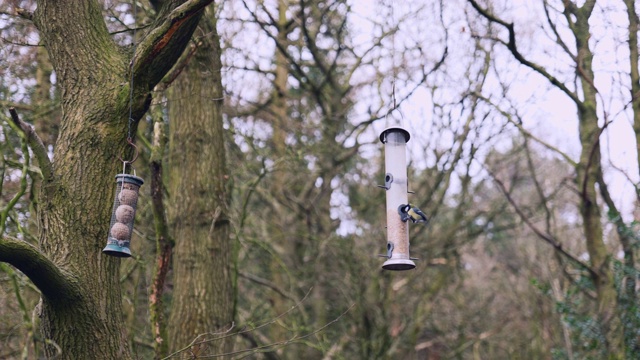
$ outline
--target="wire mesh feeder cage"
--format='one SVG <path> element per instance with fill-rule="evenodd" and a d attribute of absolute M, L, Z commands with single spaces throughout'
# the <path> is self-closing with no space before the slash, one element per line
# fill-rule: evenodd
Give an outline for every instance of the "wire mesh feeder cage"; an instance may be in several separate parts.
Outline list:
<path fill-rule="evenodd" d="M 133 231 L 133 227 L 140 187 L 144 182 L 142 178 L 133 175 L 125 174 L 118 174 L 116 177 L 116 193 L 111 218 L 107 244 L 102 252 L 108 255 L 118 257 L 131 257 L 130 244 L 131 238 Z"/>

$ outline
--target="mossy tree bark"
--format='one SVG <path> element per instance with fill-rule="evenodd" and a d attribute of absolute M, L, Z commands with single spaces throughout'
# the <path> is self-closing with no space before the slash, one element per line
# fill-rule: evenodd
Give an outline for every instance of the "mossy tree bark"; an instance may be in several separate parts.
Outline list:
<path fill-rule="evenodd" d="M 170 132 L 169 139 L 169 192 L 171 199 L 168 209 L 168 219 L 176 244 L 174 251 L 173 274 L 174 289 L 169 326 L 170 351 L 174 352 L 195 343 L 181 356 L 210 355 L 225 353 L 231 351 L 232 339 L 224 332 L 233 325 L 235 306 L 235 251 L 230 238 L 230 224 L 228 216 L 228 176 L 225 151 L 225 138 L 222 119 L 223 90 L 221 79 L 221 51 L 212 8 L 202 19 L 194 40 L 192 56 L 170 90 L 169 101 Z"/>
<path fill-rule="evenodd" d="M 45 47 L 38 47 L 36 54 L 37 65 L 36 74 L 36 84 L 33 96 L 34 109 L 36 114 L 43 114 L 37 117 L 39 121 L 35 123 L 36 129 L 39 135 L 42 139 L 45 146 L 54 145 L 57 137 L 57 133 L 59 125 L 60 115 L 59 109 L 55 108 L 55 95 L 52 99 L 51 91 L 53 87 L 51 81 L 51 76 L 53 73 L 53 68 Z"/>
<path fill-rule="evenodd" d="M 101 4 L 97 1 L 59 0 L 40 0 L 32 17 L 51 60 L 61 92 L 62 119 L 52 162 L 48 159 L 41 143 L 30 126 L 21 124 L 26 134 L 43 171 L 43 178 L 39 212 L 40 230 L 40 247 L 35 248 L 17 239 L 3 237 L 0 241 L 0 260 L 11 264 L 26 274 L 42 292 L 41 323 L 46 342 L 46 356 L 61 359 L 95 358 L 114 359 L 131 358 L 123 321 L 119 277 L 120 259 L 103 255 L 101 251 L 105 243 L 115 186 L 114 175 L 121 171 L 122 165 L 117 159 L 130 150 L 127 144 L 129 117 L 130 70 L 133 69 L 132 135 L 138 121 L 146 111 L 150 100 L 149 90 L 158 82 L 184 49 L 208 1 L 164 1 L 158 12 L 158 18 L 139 43 L 134 54 L 128 53 L 113 41 L 103 20 Z"/>

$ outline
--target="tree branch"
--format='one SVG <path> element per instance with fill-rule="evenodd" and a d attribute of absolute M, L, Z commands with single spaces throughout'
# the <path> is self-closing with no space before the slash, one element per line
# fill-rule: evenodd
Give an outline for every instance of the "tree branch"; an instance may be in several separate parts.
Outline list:
<path fill-rule="evenodd" d="M 519 121 L 515 121 L 512 115 L 504 110 L 487 98 L 481 94 L 477 92 L 473 92 L 472 95 L 485 102 L 489 105 L 495 108 L 500 114 L 504 116 L 506 120 L 517 128 L 524 136 L 532 139 L 540 144 L 546 148 L 558 154 L 574 168 L 578 165 L 570 156 L 554 146 L 537 137 L 530 132 L 525 129 Z"/>
<path fill-rule="evenodd" d="M 188 44 L 188 40 L 194 32 L 206 6 L 210 4 L 213 0 L 190 0 L 181 4 L 177 1 L 171 1 L 162 7 L 159 18 L 150 31 L 138 45 L 131 64 L 134 74 L 134 83 L 144 84 L 151 90 L 171 68 Z"/>
<path fill-rule="evenodd" d="M 155 92 L 160 92 L 168 89 L 171 85 L 178 77 L 190 62 L 193 57 L 198 49 L 202 45 L 202 41 L 197 41 L 199 42 L 195 42 L 189 50 L 184 52 L 171 69 L 162 79 L 156 86 L 154 89 Z"/>
<path fill-rule="evenodd" d="M 263 285 L 273 290 L 279 294 L 283 297 L 289 300 L 295 301 L 295 297 L 272 282 L 268 280 L 252 274 L 239 271 L 238 274 L 241 277 L 249 280 L 261 285 Z"/>
<path fill-rule="evenodd" d="M 525 156 L 527 161 L 527 165 L 529 169 L 534 186 L 538 195 L 540 199 L 540 204 L 543 208 L 545 212 L 545 229 L 547 233 L 551 233 L 551 224 L 552 214 L 548 206 L 548 198 L 545 194 L 544 190 L 536 174 L 536 167 L 533 160 L 532 156 L 532 152 L 530 148 L 528 139 L 525 135 L 523 144 L 525 151 Z"/>
<path fill-rule="evenodd" d="M 3 236 L 0 240 L 0 262 L 5 262 L 15 267 L 26 275 L 31 280 L 47 299 L 54 303 L 60 304 L 79 299 L 81 296 L 81 292 L 71 279 L 71 275 L 67 274 L 49 259 L 45 255 L 32 245 L 24 241 L 8 236 Z"/>
<path fill-rule="evenodd" d="M 508 201 L 512 206 L 521 219 L 537 236 L 554 247 L 556 251 L 557 251 L 584 269 L 588 271 L 593 278 L 598 278 L 599 274 L 588 265 L 563 248 L 562 244 L 551 235 L 544 232 L 537 228 L 524 213 L 521 208 L 517 205 L 502 181 L 499 180 L 490 170 L 486 169 Z"/>
<path fill-rule="evenodd" d="M 467 0 L 477 12 L 490 22 L 498 24 L 506 28 L 509 34 L 509 40 L 505 44 L 517 61 L 533 70 L 544 77 L 553 85 L 559 89 L 572 99 L 579 107 L 583 106 L 582 102 L 576 93 L 572 92 L 569 88 L 555 77 L 546 71 L 543 67 L 528 60 L 521 54 L 517 48 L 516 41 L 516 36 L 513 23 L 508 23 L 490 13 L 489 10 L 483 8 L 474 0 Z"/>
<path fill-rule="evenodd" d="M 258 24 L 267 36 L 273 40 L 277 49 L 289 62 L 292 66 L 291 73 L 300 83 L 300 85 L 310 90 L 314 93 L 319 92 L 320 90 L 313 81 L 310 80 L 305 72 L 297 61 L 293 59 L 286 47 L 286 44 L 282 44 L 278 39 L 276 35 L 272 34 L 267 27 L 267 25 L 275 25 L 260 21 L 256 13 L 250 9 L 246 1 L 242 1 L 246 10 L 249 11 L 256 24 Z"/>
<path fill-rule="evenodd" d="M 27 143 L 32 150 L 39 164 L 45 184 L 53 179 L 53 170 L 51 162 L 48 156 L 47 150 L 43 142 L 36 132 L 33 126 L 22 121 L 19 117 L 14 107 L 10 107 L 9 110 L 14 125 L 20 129 L 26 138 Z M 28 154 L 24 155 L 28 157 Z"/>
<path fill-rule="evenodd" d="M 574 55 L 569 48 L 560 35 L 555 24 L 552 20 L 549 10 L 549 5 L 547 0 L 543 0 L 543 7 L 547 21 L 550 27 L 556 38 L 556 42 L 570 57 L 574 62 L 577 62 L 577 55 Z"/>
<path fill-rule="evenodd" d="M 246 339 L 251 344 L 251 348 L 257 348 L 260 346 L 255 337 L 252 333 L 246 332 L 244 332 L 240 334 L 240 336 Z M 280 360 L 280 358 L 276 352 L 274 351 L 265 351 L 260 353 L 268 360 Z"/>
<path fill-rule="evenodd" d="M 584 12 L 586 17 L 589 18 L 595 6 L 596 2 L 596 0 L 587 0 L 585 2 L 580 10 Z"/>
<path fill-rule="evenodd" d="M 607 127 L 611 122 L 606 122 L 599 130 L 596 136 L 596 138 L 590 151 L 589 156 L 584 172 L 585 173 L 584 178 L 582 182 L 582 188 L 581 195 L 585 201 L 592 201 L 588 198 L 587 191 L 587 186 L 589 178 L 589 170 L 592 165 L 595 166 L 601 167 L 599 159 L 600 157 L 600 138 L 602 134 Z"/>
<path fill-rule="evenodd" d="M 235 357 L 235 355 L 245 354 L 249 353 L 254 354 L 260 352 L 272 351 L 286 346 L 290 344 L 297 343 L 304 339 L 311 337 L 323 331 L 343 318 L 357 304 L 353 303 L 344 311 L 335 318 L 322 326 L 309 332 L 301 334 L 297 334 L 285 340 L 274 342 L 245 349 L 235 350 L 231 352 L 220 354 L 199 355 L 198 358 L 220 358 Z M 162 360 L 171 358 L 194 345 L 205 343 L 211 341 L 219 340 L 220 338 L 230 336 L 225 334 L 224 336 L 193 343 L 186 348 L 172 354 Z M 252 329 L 230 334 L 231 335 L 242 335 L 256 330 L 257 328 Z"/>

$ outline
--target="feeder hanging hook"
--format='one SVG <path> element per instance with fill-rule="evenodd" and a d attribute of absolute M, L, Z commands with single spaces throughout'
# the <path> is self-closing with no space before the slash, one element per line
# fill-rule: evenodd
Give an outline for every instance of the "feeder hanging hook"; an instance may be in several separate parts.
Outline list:
<path fill-rule="evenodd" d="M 136 161 L 137 158 L 139 154 L 138 148 L 137 147 L 133 142 L 131 137 L 128 137 L 127 139 L 127 143 L 133 147 L 134 151 L 133 159 L 129 161 L 125 160 L 119 156 L 118 155 L 118 159 L 124 163 L 124 166 L 128 165 L 126 164 L 131 164 Z"/>

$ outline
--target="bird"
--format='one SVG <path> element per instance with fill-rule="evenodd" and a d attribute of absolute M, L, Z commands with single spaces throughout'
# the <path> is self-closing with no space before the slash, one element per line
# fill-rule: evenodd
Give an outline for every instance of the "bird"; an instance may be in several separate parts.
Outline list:
<path fill-rule="evenodd" d="M 426 215 L 417 207 L 410 203 L 408 204 L 403 204 L 399 206 L 398 211 L 403 222 L 410 220 L 414 223 L 426 223 L 429 221 Z"/>

